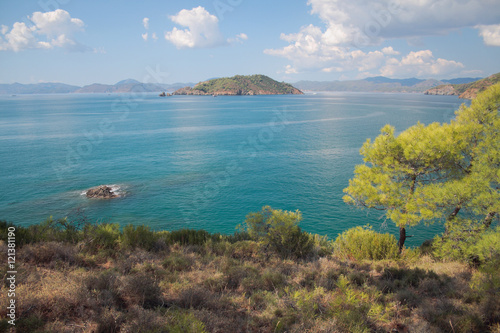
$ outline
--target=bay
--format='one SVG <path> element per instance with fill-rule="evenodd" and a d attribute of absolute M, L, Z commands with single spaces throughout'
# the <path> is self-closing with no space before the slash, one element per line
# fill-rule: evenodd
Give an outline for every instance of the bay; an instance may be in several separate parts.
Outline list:
<path fill-rule="evenodd" d="M 171 230 L 183 228 L 205 229 L 211 232 L 232 233 L 249 212 L 258 211 L 265 205 L 284 210 L 300 210 L 303 215 L 302 228 L 307 231 L 335 238 L 337 234 L 353 226 L 371 224 L 376 231 L 397 233 L 397 229 L 378 212 L 354 209 L 342 202 L 343 190 L 352 176 L 356 164 L 363 163 L 358 150 L 367 138 L 375 138 L 386 123 L 401 131 L 417 123 L 448 122 L 454 117 L 454 111 L 465 101 L 453 96 L 432 96 L 408 94 L 317 93 L 291 96 L 235 96 L 231 97 L 179 96 L 161 98 L 154 94 L 76 94 L 0 96 L 0 219 L 23 225 L 37 224 L 50 216 L 74 218 L 81 213 L 92 221 L 107 221 L 125 224 L 145 224 L 156 230 Z M 120 199 L 109 200 L 89 200 L 82 193 L 87 189 L 101 184 L 114 185 L 122 195 Z M 410 229 L 409 245 L 418 245 L 442 230 L 439 223 Z"/>

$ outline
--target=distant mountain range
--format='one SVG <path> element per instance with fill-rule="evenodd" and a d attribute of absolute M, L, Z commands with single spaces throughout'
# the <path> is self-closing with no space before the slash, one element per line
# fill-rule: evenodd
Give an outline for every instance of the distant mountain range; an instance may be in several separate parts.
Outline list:
<path fill-rule="evenodd" d="M 422 93 L 433 87 L 445 84 L 459 84 L 473 82 L 482 78 L 457 78 L 449 80 L 442 80 L 428 79 L 426 80 L 414 78 L 402 79 L 392 79 L 381 76 L 371 77 L 360 80 L 336 81 L 299 81 L 294 84 L 295 87 L 304 91 L 340 91 L 363 92 L 391 92 L 414 93 Z"/>
<path fill-rule="evenodd" d="M 436 92 L 449 92 L 445 94 L 459 95 L 463 93 L 460 86 L 470 84 L 482 78 L 457 78 L 448 80 L 422 79 L 413 78 L 403 79 L 393 79 L 381 76 L 376 77 L 371 77 L 360 80 L 336 81 L 299 81 L 293 84 L 294 87 L 303 91 L 340 91 L 363 92 L 387 92 L 420 93 L 428 92 L 429 94 L 433 94 L 431 88 L 443 86 L 446 90 L 439 90 Z M 175 91 L 182 88 L 189 87 L 193 88 L 196 84 L 191 82 L 187 83 L 160 84 L 148 83 L 142 83 L 136 80 L 130 79 L 119 81 L 113 85 L 109 85 L 96 83 L 82 87 L 58 83 L 19 84 L 21 83 L 7 84 L 0 84 L 0 94 L 39 94 L 62 93 L 118 93 Z"/>
<path fill-rule="evenodd" d="M 75 91 L 81 87 L 58 83 L 47 83 L 29 84 L 25 84 L 15 83 L 13 84 L 0 84 L 0 94 L 36 94 L 59 93 L 70 93 Z"/>
<path fill-rule="evenodd" d="M 112 85 L 101 84 L 97 83 L 81 87 L 59 83 L 19 84 L 21 83 L 7 84 L 0 84 L 0 94 L 39 94 L 62 93 L 114 93 L 151 92 L 174 91 L 180 88 L 188 86 L 194 86 L 194 83 L 153 84 L 151 83 L 142 83 L 136 80 L 131 79 L 127 79 Z"/>

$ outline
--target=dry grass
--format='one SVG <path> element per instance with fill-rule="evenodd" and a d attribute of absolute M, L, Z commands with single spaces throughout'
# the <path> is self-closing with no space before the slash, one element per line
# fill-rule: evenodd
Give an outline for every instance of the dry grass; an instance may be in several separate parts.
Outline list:
<path fill-rule="evenodd" d="M 26 332 L 195 332 L 460 332 L 499 332 L 500 310 L 499 292 L 485 293 L 474 287 L 483 278 L 482 273 L 463 264 L 438 262 L 427 256 L 409 261 L 350 261 L 332 256 L 303 261 L 285 260 L 271 254 L 262 254 L 254 242 L 244 241 L 233 244 L 226 243 L 219 248 L 210 242 L 202 246 L 192 247 L 173 245 L 160 251 L 137 250 L 102 254 L 89 254 L 78 252 L 78 246 L 52 242 L 26 246 L 20 249 L 17 287 L 19 324 Z M 5 319 L 7 301 L 4 296 L 0 301 L 0 315 Z M 5 284 L 0 291 L 5 294 Z"/>

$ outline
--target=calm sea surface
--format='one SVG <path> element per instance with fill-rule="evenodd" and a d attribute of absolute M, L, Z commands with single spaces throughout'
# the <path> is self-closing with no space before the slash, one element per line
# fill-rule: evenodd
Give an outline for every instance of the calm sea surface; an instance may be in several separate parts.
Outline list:
<path fill-rule="evenodd" d="M 317 93 L 300 96 L 250 96 L 222 97 L 180 96 L 161 98 L 155 94 L 139 95 L 127 94 L 117 95 L 85 94 L 0 96 L 0 219 L 23 225 L 38 223 L 52 215 L 56 218 L 84 214 L 92 220 L 117 222 L 121 224 L 147 224 L 154 230 L 188 228 L 205 229 L 212 232 L 232 233 L 249 212 L 258 211 L 265 205 L 287 210 L 300 210 L 303 214 L 302 229 L 336 238 L 337 234 L 353 226 L 370 224 L 377 230 L 397 234 L 391 221 L 386 221 L 379 211 L 371 213 L 348 206 L 342 202 L 343 191 L 353 174 L 354 166 L 362 162 L 359 150 L 365 139 L 377 137 L 381 127 L 388 123 L 401 131 L 417 123 L 448 122 L 463 101 L 456 97 L 400 94 Z M 87 189 L 102 184 L 113 185 L 123 196 L 113 200 L 89 200 L 82 193 Z M 407 240 L 410 245 L 417 245 L 441 231 L 441 225 L 431 225 L 410 229 L 415 236 Z"/>

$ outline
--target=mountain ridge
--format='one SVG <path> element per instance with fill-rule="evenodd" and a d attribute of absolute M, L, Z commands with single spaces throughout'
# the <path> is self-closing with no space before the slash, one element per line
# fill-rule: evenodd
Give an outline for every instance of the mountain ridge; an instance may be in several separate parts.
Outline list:
<path fill-rule="evenodd" d="M 390 92 L 413 93 L 423 93 L 431 88 L 451 82 L 467 83 L 476 81 L 478 78 L 457 78 L 448 80 L 424 79 L 411 78 L 401 79 L 393 79 L 381 76 L 377 76 L 358 80 L 334 81 L 304 81 L 304 80 L 293 83 L 299 89 L 309 91 L 338 91 L 361 92 Z"/>
<path fill-rule="evenodd" d="M 64 93 L 141 93 L 152 92 L 173 91 L 186 86 L 194 86 L 193 82 L 165 84 L 143 83 L 133 79 L 124 79 L 112 85 L 108 84 L 95 83 L 83 86 L 68 85 L 68 84 L 53 82 L 46 83 L 26 84 L 17 83 L 7 84 L 0 84 L 0 95 L 25 94 L 41 94 Z"/>
<path fill-rule="evenodd" d="M 293 87 L 303 91 L 342 91 L 365 92 L 391 92 L 414 93 L 425 93 L 431 89 L 437 87 L 442 86 L 446 87 L 446 94 L 455 94 L 450 89 L 456 85 L 465 84 L 471 84 L 479 80 L 476 78 L 459 78 L 438 80 L 434 79 L 428 79 L 426 80 L 414 78 L 398 79 L 393 79 L 381 76 L 375 76 L 366 78 L 361 80 L 331 81 L 309 81 L 303 80 L 293 83 Z M 29 84 L 14 83 L 10 84 L 0 84 L 0 95 L 15 94 L 40 94 L 65 93 L 140 93 L 170 91 L 174 92 L 182 88 L 188 87 L 192 88 L 197 84 L 190 82 L 165 84 L 145 83 L 129 78 L 118 82 L 114 84 L 107 84 L 95 83 L 83 86 L 70 85 L 56 82 Z M 205 82 L 229 78 L 213 78 L 199 83 Z M 433 94 L 431 90 L 428 94 Z"/>

